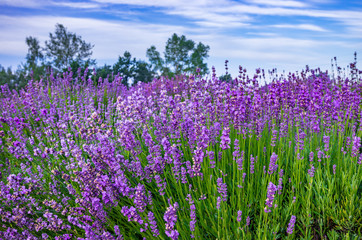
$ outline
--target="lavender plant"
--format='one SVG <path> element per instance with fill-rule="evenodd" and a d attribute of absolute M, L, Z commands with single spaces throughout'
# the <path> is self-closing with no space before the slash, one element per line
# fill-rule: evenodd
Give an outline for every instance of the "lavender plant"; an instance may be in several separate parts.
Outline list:
<path fill-rule="evenodd" d="M 258 69 L 253 78 L 249 78 L 245 69 L 240 68 L 240 77 L 227 82 L 218 80 L 215 73 L 210 80 L 192 76 L 170 80 L 164 78 L 129 88 L 123 87 L 120 75 L 110 81 L 86 79 L 87 73 L 75 75 L 70 72 L 29 83 L 26 88 L 18 92 L 12 91 L 5 85 L 0 87 L 0 238 L 5 239 L 254 239 L 345 239 L 359 239 L 362 235 L 362 170 L 361 166 L 362 106 L 362 76 L 355 73 L 353 82 L 346 79 L 335 82 L 319 69 L 281 76 L 272 72 L 270 84 L 260 86 L 265 72 Z"/>

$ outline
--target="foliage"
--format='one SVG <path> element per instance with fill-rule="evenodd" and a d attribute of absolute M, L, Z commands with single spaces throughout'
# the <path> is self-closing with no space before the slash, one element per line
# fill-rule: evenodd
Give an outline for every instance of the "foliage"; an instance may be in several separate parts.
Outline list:
<path fill-rule="evenodd" d="M 30 36 L 26 38 L 26 43 L 28 47 L 28 52 L 26 56 L 27 63 L 29 68 L 32 68 L 38 65 L 38 63 L 42 61 L 44 58 L 44 54 L 43 56 L 42 50 L 39 44 L 39 40 L 33 37 Z"/>
<path fill-rule="evenodd" d="M 151 70 L 151 66 L 145 62 L 132 57 L 131 53 L 125 50 L 123 56 L 119 56 L 118 60 L 112 67 L 108 65 L 97 69 L 97 78 L 101 77 L 106 79 L 106 77 L 117 73 L 122 77 L 122 83 L 127 87 L 131 82 L 133 86 L 139 82 L 151 82 L 154 76 L 154 72 Z"/>
<path fill-rule="evenodd" d="M 15 87 L 16 81 L 15 83 L 16 77 L 15 73 L 14 75 L 10 67 L 7 69 L 0 65 L 0 86 L 6 84 L 8 84 L 11 89 Z"/>
<path fill-rule="evenodd" d="M 46 55 L 50 60 L 53 66 L 60 70 L 68 68 L 70 64 L 74 61 L 81 64 L 87 61 L 93 65 L 96 61 L 91 59 L 93 45 L 82 40 L 81 36 L 78 36 L 74 33 L 66 31 L 68 30 L 61 24 L 56 24 L 56 28 L 54 34 L 49 32 L 49 41 L 45 41 L 45 46 L 44 50 Z"/>
<path fill-rule="evenodd" d="M 231 75 L 227 73 L 228 74 L 221 75 L 219 78 L 219 80 L 228 82 L 232 81 L 232 79 Z"/>
<path fill-rule="evenodd" d="M 185 35 L 178 36 L 175 32 L 167 41 L 165 46 L 164 59 L 162 58 L 160 53 L 157 50 L 155 46 L 151 46 L 146 52 L 146 54 L 153 67 L 153 71 L 159 71 L 160 75 L 172 77 L 182 74 L 198 74 L 197 71 L 202 75 L 206 74 L 208 71 L 207 65 L 204 61 L 208 56 L 209 46 L 205 45 L 200 42 L 195 46 L 195 42 L 191 40 L 186 39 Z"/>
<path fill-rule="evenodd" d="M 31 69 L 28 73 L 24 68 L 20 68 L 20 67 L 14 72 L 12 71 L 10 67 L 6 69 L 0 65 L 0 86 L 4 85 L 6 84 L 9 88 L 11 90 L 19 90 L 23 88 L 27 85 L 29 80 L 36 78 L 37 80 L 41 79 L 37 76 L 43 75 L 45 72 L 45 70 L 38 67 L 34 68 L 35 72 L 35 74 Z"/>

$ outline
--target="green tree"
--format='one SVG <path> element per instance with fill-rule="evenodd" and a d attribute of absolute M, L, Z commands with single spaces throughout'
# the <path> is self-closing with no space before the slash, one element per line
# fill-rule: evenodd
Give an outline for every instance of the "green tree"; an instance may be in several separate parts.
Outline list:
<path fill-rule="evenodd" d="M 26 38 L 26 43 L 28 47 L 28 52 L 26 56 L 26 60 L 29 67 L 33 67 L 38 65 L 38 62 L 43 61 L 44 57 L 42 50 L 39 44 L 39 40 L 38 39 L 31 36 L 30 36 Z"/>
<path fill-rule="evenodd" d="M 97 73 L 97 78 L 100 79 L 98 78 L 107 79 L 108 77 L 108 80 L 113 80 L 111 79 L 110 79 L 113 73 L 112 66 L 110 65 L 105 64 L 103 67 L 98 67 L 96 71 Z"/>
<path fill-rule="evenodd" d="M 7 84 L 10 89 L 13 89 L 18 90 L 26 86 L 27 83 L 30 78 L 22 69 L 18 69 L 17 71 L 13 72 L 9 66 L 6 70 L 3 66 L 0 65 L 0 86 L 6 84 Z"/>
<path fill-rule="evenodd" d="M 200 42 L 196 46 L 194 41 L 187 39 L 184 35 L 178 36 L 175 32 L 167 41 L 165 46 L 164 59 L 162 59 L 160 54 L 157 50 L 155 46 L 151 46 L 147 51 L 146 54 L 152 66 L 153 70 L 158 72 L 162 75 L 166 75 L 172 77 L 176 75 L 185 74 L 196 74 L 196 69 L 200 69 L 200 74 L 206 74 L 208 70 L 207 64 L 203 61 L 210 56 L 208 54 L 210 47 L 207 45 L 205 45 Z"/>
<path fill-rule="evenodd" d="M 208 73 L 208 70 L 207 63 L 204 62 L 204 58 L 205 59 L 209 57 L 208 53 L 210 49 L 210 47 L 199 42 L 197 46 L 195 47 L 193 52 L 191 55 L 191 65 L 192 69 L 187 70 L 189 71 L 193 71 L 195 68 L 199 68 L 200 70 L 200 74 L 203 75 Z"/>
<path fill-rule="evenodd" d="M 162 58 L 161 57 L 160 53 L 157 51 L 155 46 L 151 46 L 146 52 L 146 56 L 148 57 L 151 64 L 153 68 L 153 71 L 161 71 L 163 70 L 164 62 Z"/>
<path fill-rule="evenodd" d="M 128 86 L 129 81 L 133 80 L 134 64 L 135 58 L 133 61 L 130 52 L 126 51 L 125 51 L 123 55 L 124 56 L 119 56 L 117 63 L 113 65 L 113 71 L 116 73 L 120 73 L 123 79 L 122 78 L 122 83 L 127 86 Z"/>
<path fill-rule="evenodd" d="M 166 44 L 164 56 L 165 56 L 165 61 L 167 66 L 171 65 L 171 67 L 175 75 L 179 75 L 185 72 L 185 70 L 191 67 L 191 61 L 190 52 L 194 49 L 195 43 L 191 40 L 187 40 L 185 36 L 183 34 L 180 38 L 177 34 L 173 34 L 171 38 L 169 38 Z"/>
<path fill-rule="evenodd" d="M 228 73 L 225 74 L 220 76 L 219 75 L 219 80 L 227 82 L 231 82 L 232 80 L 232 76 Z"/>
<path fill-rule="evenodd" d="M 16 77 L 11 70 L 11 68 L 6 69 L 2 66 L 0 64 L 0 85 L 8 84 L 10 88 L 14 88 L 15 87 L 15 83 Z"/>
<path fill-rule="evenodd" d="M 58 23 L 56 26 L 55 33 L 49 33 L 50 40 L 45 42 L 45 49 L 46 56 L 50 59 L 53 66 L 59 70 L 63 70 L 70 66 L 71 62 L 76 62 L 83 66 L 87 61 L 91 65 L 95 65 L 95 60 L 91 59 L 93 45 L 82 40 L 81 36 L 76 35 L 75 33 L 69 32 L 67 30 L 63 25 Z"/>
<path fill-rule="evenodd" d="M 23 66 L 17 70 L 17 75 L 22 76 L 21 78 L 26 82 L 32 77 L 37 80 L 44 76 L 46 72 L 46 68 L 50 66 L 48 65 L 44 62 L 45 58 L 42 47 L 40 46 L 39 41 L 37 38 L 30 36 L 28 38 L 27 36 L 25 41 L 28 47 L 28 52 L 26 56 L 26 63 L 21 65 Z"/>
<path fill-rule="evenodd" d="M 135 62 L 135 66 L 133 78 L 134 78 L 133 85 L 137 84 L 139 82 L 150 82 L 152 81 L 154 77 L 154 73 L 151 68 L 150 64 L 140 60 Z"/>
<path fill-rule="evenodd" d="M 104 65 L 103 67 L 97 68 L 97 79 L 101 78 L 103 79 L 108 78 L 109 81 L 113 81 L 112 76 L 119 73 L 122 78 L 122 83 L 128 87 L 130 82 L 133 86 L 139 82 L 149 82 L 153 80 L 154 74 L 153 70 L 151 69 L 151 65 L 145 62 L 132 57 L 131 53 L 125 50 L 123 56 L 119 56 L 118 60 L 112 67 L 109 65 Z"/>

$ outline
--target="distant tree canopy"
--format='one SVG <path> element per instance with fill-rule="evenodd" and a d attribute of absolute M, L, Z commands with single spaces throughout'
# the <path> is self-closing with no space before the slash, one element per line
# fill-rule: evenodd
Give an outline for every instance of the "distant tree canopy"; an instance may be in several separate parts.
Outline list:
<path fill-rule="evenodd" d="M 31 36 L 30 36 L 26 38 L 26 43 L 28 47 L 28 53 L 26 56 L 27 63 L 28 63 L 30 67 L 32 67 L 37 66 L 38 62 L 39 62 L 43 61 L 44 57 L 43 52 L 42 54 L 42 49 L 39 44 L 39 40 Z"/>
<path fill-rule="evenodd" d="M 25 87 L 28 81 L 24 75 L 22 74 L 20 70 L 17 71 L 13 73 L 10 67 L 6 69 L 2 66 L 0 64 L 0 86 L 6 84 L 8 84 L 9 88 L 12 89 L 19 89 Z"/>
<path fill-rule="evenodd" d="M 119 74 L 123 78 L 122 83 L 128 86 L 130 83 L 134 85 L 140 82 L 150 82 L 155 77 L 163 76 L 172 77 L 183 74 L 198 74 L 203 75 L 209 72 L 207 65 L 204 61 L 208 58 L 209 46 L 205 45 L 200 42 L 197 45 L 193 40 L 187 39 L 184 35 L 179 36 L 175 33 L 167 40 L 163 58 L 154 45 L 147 49 L 146 54 L 149 62 L 132 58 L 130 51 L 125 51 L 123 55 L 119 57 L 117 62 L 113 65 L 106 65 L 97 68 L 95 59 L 91 58 L 94 45 L 83 40 L 81 36 L 67 30 L 65 26 L 60 23 L 56 24 L 54 33 L 49 33 L 49 40 L 46 40 L 43 48 L 37 38 L 29 35 L 25 40 L 28 50 L 26 57 L 26 62 L 21 65 L 16 72 L 13 73 L 10 68 L 5 70 L 0 64 L 0 85 L 7 83 L 11 89 L 18 89 L 23 87 L 31 78 L 38 79 L 44 77 L 51 72 L 50 69 L 54 72 L 59 72 L 68 71 L 69 67 L 74 72 L 78 72 L 83 73 L 87 67 L 95 67 L 96 69 L 95 82 L 100 78 L 113 80 L 112 76 Z M 90 70 L 87 77 L 90 76 Z"/>
<path fill-rule="evenodd" d="M 93 45 L 82 40 L 81 36 L 76 35 L 75 33 L 69 32 L 67 30 L 62 24 L 56 24 L 54 33 L 49 33 L 49 40 L 45 42 L 45 46 L 43 49 L 40 45 L 38 40 L 34 37 L 30 36 L 26 38 L 26 42 L 28 46 L 28 53 L 26 57 L 27 63 L 26 63 L 29 68 L 33 69 L 38 66 L 38 62 L 42 65 L 49 65 L 56 69 L 60 71 L 67 69 L 71 64 L 75 62 L 83 66 L 86 62 L 90 65 L 95 65 L 95 60 L 90 58 L 92 54 Z"/>
<path fill-rule="evenodd" d="M 68 30 L 61 24 L 56 24 L 56 29 L 54 34 L 50 32 L 49 36 L 50 40 L 45 42 L 45 46 L 44 50 L 46 55 L 50 60 L 53 66 L 59 69 L 64 69 L 68 68 L 73 61 L 83 64 L 86 62 L 91 62 L 90 66 L 95 64 L 95 60 L 91 59 L 93 45 L 82 40 L 81 36 L 78 36 L 74 33 L 66 31 Z"/>
<path fill-rule="evenodd" d="M 206 74 L 208 71 L 207 65 L 203 60 L 209 57 L 208 52 L 210 48 L 208 45 L 205 45 L 200 42 L 196 45 L 194 41 L 186 39 L 185 35 L 179 36 L 175 33 L 167 40 L 165 48 L 164 57 L 163 59 L 158 51 L 157 51 L 155 46 L 151 46 L 147 51 L 146 54 L 148 58 L 152 65 L 154 71 L 158 72 L 162 75 L 166 75 L 170 77 L 177 75 L 184 74 L 196 74 L 196 70 L 199 69 L 201 75 Z"/>
<path fill-rule="evenodd" d="M 130 81 L 134 85 L 140 82 L 148 82 L 152 81 L 154 77 L 154 73 L 151 68 L 151 65 L 145 62 L 132 57 L 130 52 L 125 51 L 123 56 L 119 56 L 118 60 L 113 66 L 107 65 L 102 66 L 104 67 L 97 68 L 97 77 L 108 78 L 112 74 L 118 73 L 123 78 L 122 83 L 128 87 Z"/>

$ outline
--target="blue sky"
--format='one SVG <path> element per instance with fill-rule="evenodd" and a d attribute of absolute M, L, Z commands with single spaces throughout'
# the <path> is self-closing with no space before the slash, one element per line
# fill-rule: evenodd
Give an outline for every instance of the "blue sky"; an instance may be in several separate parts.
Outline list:
<path fill-rule="evenodd" d="M 353 60 L 353 54 L 356 50 L 360 60 L 358 65 L 361 69 L 362 53 L 362 1 L 312 0 L 301 1 L 295 0 L 195 0 L 191 1 L 171 0 L 93 0 L 87 1 L 57 0 L 0 0 L 0 64 L 6 67 L 10 66 L 14 69 L 25 60 L 27 48 L 25 41 L 26 36 L 36 36 L 44 47 L 44 41 L 49 38 L 49 32 L 54 32 L 56 23 L 61 23 L 70 31 L 81 35 L 83 39 L 94 44 L 93 55 L 99 65 L 108 64 L 113 65 L 124 51 L 129 51 L 134 57 L 146 60 L 146 49 L 154 44 L 160 52 L 164 52 L 165 42 L 173 33 L 182 34 L 196 42 L 201 42 L 210 46 L 210 56 L 207 60 L 209 68 L 214 65 L 218 74 L 224 73 L 224 61 L 229 60 L 229 71 L 236 76 L 239 64 L 253 73 L 256 68 L 272 69 L 276 67 L 280 71 L 299 71 L 308 64 L 312 68 L 319 67 L 324 70 L 330 70 L 330 61 L 335 55 L 340 66 L 344 67 Z"/>

